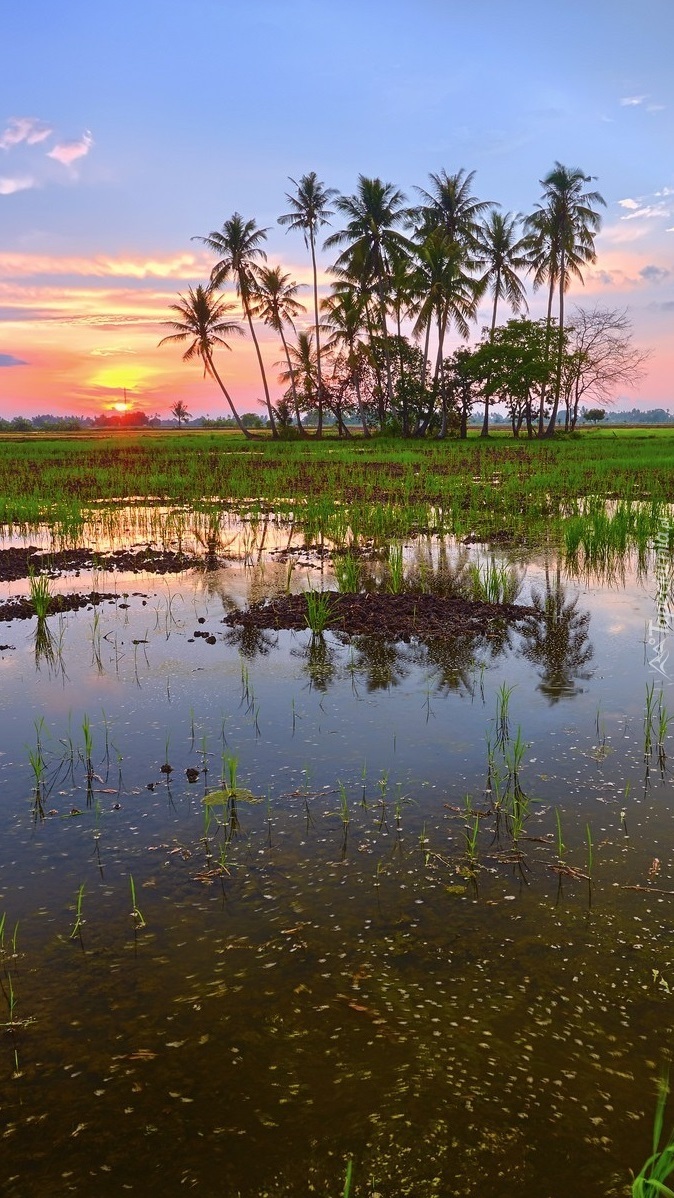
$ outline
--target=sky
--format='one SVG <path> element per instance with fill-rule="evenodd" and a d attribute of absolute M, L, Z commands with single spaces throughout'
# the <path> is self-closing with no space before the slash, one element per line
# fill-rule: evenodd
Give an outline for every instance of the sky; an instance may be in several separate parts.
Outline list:
<path fill-rule="evenodd" d="M 195 363 L 182 363 L 180 347 L 159 344 L 179 293 L 207 279 L 215 259 L 197 238 L 218 229 L 236 211 L 267 229 L 267 258 L 307 285 L 312 277 L 303 237 L 277 225 L 293 180 L 310 171 L 345 195 L 355 192 L 359 173 L 395 183 L 414 202 L 431 172 L 476 171 L 472 190 L 506 210 L 528 214 L 541 197 L 541 180 L 557 162 L 584 169 L 606 200 L 595 263 L 569 292 L 569 303 L 629 310 L 636 345 L 650 351 L 647 374 L 634 390 L 617 396 L 617 407 L 674 407 L 674 136 L 674 0 L 566 0 L 563 6 L 530 0 L 406 0 L 114 0 L 25 1 L 8 5 L 3 15 L 0 81 L 0 415 L 97 414 L 124 402 L 165 418 L 178 399 L 195 415 L 225 415 L 223 396 Z M 262 393 L 250 339 L 237 338 L 218 364 L 240 411 L 253 410 Z M 274 334 L 265 333 L 261 344 L 274 386 L 282 350 Z M 322 293 L 328 293 L 330 252 L 319 254 Z M 545 295 L 529 293 L 531 316 L 544 314 Z M 475 341 L 489 316 L 487 300 L 473 332 Z"/>

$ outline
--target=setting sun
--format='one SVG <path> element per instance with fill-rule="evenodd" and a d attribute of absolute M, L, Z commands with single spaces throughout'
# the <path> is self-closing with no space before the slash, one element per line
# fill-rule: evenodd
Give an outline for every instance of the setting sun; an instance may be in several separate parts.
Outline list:
<path fill-rule="evenodd" d="M 90 386 L 120 391 L 126 389 L 130 391 L 137 391 L 154 372 L 151 368 L 140 365 L 111 365 L 96 371 L 88 380 Z M 125 405 L 122 405 L 120 410 L 125 410 Z"/>

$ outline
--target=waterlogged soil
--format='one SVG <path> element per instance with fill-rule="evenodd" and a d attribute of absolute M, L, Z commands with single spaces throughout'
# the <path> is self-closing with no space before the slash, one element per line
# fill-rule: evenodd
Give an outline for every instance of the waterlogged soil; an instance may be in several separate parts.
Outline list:
<path fill-rule="evenodd" d="M 107 553 L 88 548 L 46 551 L 30 545 L 25 547 L 11 547 L 0 550 L 0 582 L 12 582 L 28 578 L 32 574 L 48 573 L 53 578 L 70 572 L 76 576 L 83 570 L 95 569 L 108 571 L 136 573 L 175 574 L 197 565 L 202 559 L 180 552 L 155 549 L 149 546 L 141 549 L 126 550 L 122 549 Z"/>
<path fill-rule="evenodd" d="M 674 1037 L 671 929 L 674 912 L 674 682 L 653 672 L 657 646 L 643 639 L 653 613 L 653 580 L 577 584 L 552 557 L 527 560 L 521 603 L 506 609 L 433 595 L 386 593 L 382 562 L 373 561 L 372 592 L 340 596 L 326 556 L 308 547 L 295 576 L 257 545 L 232 562 L 152 579 L 152 562 L 129 549 L 128 565 L 98 590 L 63 596 L 87 606 L 55 609 L 42 629 L 11 632 L 16 648 L 0 654 L 0 1191 L 7 1198 L 212 1194 L 262 1198 L 340 1195 L 352 1160 L 351 1198 L 624 1198 L 650 1150 L 656 1088 Z M 305 594 L 286 595 L 288 585 L 327 592 L 331 618 L 323 636 L 310 633 Z M 100 565 L 101 554 L 61 557 L 64 575 Z M 430 575 L 444 548 L 433 544 L 426 563 Z M 31 564 L 50 571 L 55 554 Z"/>
<path fill-rule="evenodd" d="M 325 629 L 352 635 L 374 635 L 390 640 L 407 642 L 414 637 L 448 637 L 467 634 L 498 635 L 505 624 L 516 624 L 535 614 L 534 608 L 512 604 L 492 604 L 455 597 L 445 598 L 428 594 L 344 593 L 326 590 L 323 594 L 326 605 Z M 224 623 L 249 629 L 302 630 L 308 627 L 307 598 L 302 594 L 284 596 L 255 604 L 225 617 Z"/>

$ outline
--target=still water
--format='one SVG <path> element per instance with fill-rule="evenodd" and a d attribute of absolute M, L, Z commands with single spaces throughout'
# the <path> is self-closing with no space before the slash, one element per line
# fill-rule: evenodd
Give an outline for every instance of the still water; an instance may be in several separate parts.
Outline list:
<path fill-rule="evenodd" d="M 232 536 L 216 567 L 165 577 L 95 571 L 53 580 L 52 590 L 105 591 L 106 601 L 67 615 L 0 624 L 0 922 L 0 1083 L 3 1147 L 0 1193 L 13 1196 L 80 1194 L 342 1195 L 348 1161 L 353 1169 L 352 1195 L 624 1196 L 649 1151 L 656 1084 L 671 1051 L 674 1008 L 671 752 L 674 691 L 648 626 L 656 617 L 654 576 L 625 561 L 620 576 L 573 578 L 551 551 L 517 557 L 520 596 L 539 616 L 498 636 L 388 644 L 372 638 L 285 632 L 244 633 L 221 622 L 233 608 L 289 588 L 334 586 L 329 555 L 311 552 L 277 527 L 262 546 Z M 431 576 L 485 552 L 427 540 L 404 548 L 408 574 L 424 559 Z M 3 597 L 27 593 L 27 582 L 4 584 Z"/>

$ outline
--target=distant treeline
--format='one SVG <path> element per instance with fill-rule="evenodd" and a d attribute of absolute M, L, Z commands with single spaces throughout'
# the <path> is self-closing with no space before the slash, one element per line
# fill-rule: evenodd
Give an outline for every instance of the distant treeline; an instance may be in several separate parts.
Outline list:
<path fill-rule="evenodd" d="M 139 410 L 94 417 L 39 415 L 32 418 L 17 416 L 9 420 L 0 418 L 0 432 L 17 433 L 41 431 L 48 432 L 68 432 L 110 428 L 138 428 L 171 429 L 180 427 L 176 419 L 163 419 L 158 415 L 151 417 Z M 662 407 L 645 410 L 634 408 L 630 410 L 606 413 L 600 418 L 604 424 L 642 424 L 649 425 L 674 423 L 674 415 Z M 233 429 L 238 426 L 232 417 L 211 418 L 207 416 L 182 421 L 182 428 L 205 429 Z M 241 418 L 245 427 L 252 429 L 263 429 L 269 426 L 268 420 L 257 413 L 244 413 Z M 491 415 L 492 423 L 498 426 L 510 423 L 509 417 L 495 411 Z M 482 422 L 482 413 L 477 409 L 471 416 L 470 424 L 474 427 Z M 328 425 L 336 423 L 334 417 L 323 420 Z M 310 427 L 316 421 L 310 417 L 304 422 Z M 357 418 L 349 418 L 348 424 L 357 424 Z M 564 416 L 560 413 L 557 420 L 563 422 Z M 586 412 L 581 412 L 581 421 Z"/>

